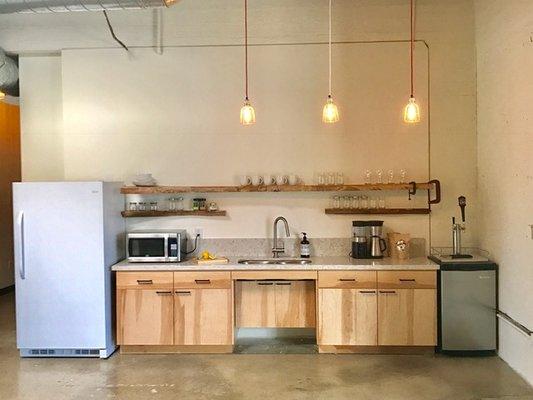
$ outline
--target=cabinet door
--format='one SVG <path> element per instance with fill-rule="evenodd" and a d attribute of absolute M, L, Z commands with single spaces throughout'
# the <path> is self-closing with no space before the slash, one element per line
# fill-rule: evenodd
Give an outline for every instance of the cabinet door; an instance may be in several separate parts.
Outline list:
<path fill-rule="evenodd" d="M 316 300 L 315 284 L 314 281 L 279 281 L 275 283 L 275 318 L 277 327 L 294 328 L 316 327 L 316 310 L 315 306 Z"/>
<path fill-rule="evenodd" d="M 276 327 L 275 291 L 275 286 L 273 281 L 238 281 L 235 285 L 235 297 L 236 327 L 257 327 L 272 328 Z"/>
<path fill-rule="evenodd" d="M 174 345 L 229 345 L 233 344 L 232 292 L 230 289 L 181 289 L 175 290 L 174 297 Z"/>
<path fill-rule="evenodd" d="M 350 289 L 319 289 L 318 301 L 319 317 L 318 342 L 321 345 L 377 345 L 377 290 Z"/>
<path fill-rule="evenodd" d="M 378 345 L 415 346 L 434 346 L 436 342 L 436 289 L 395 289 L 393 290 L 379 290 L 378 303 Z"/>
<path fill-rule="evenodd" d="M 117 292 L 117 343 L 123 345 L 169 345 L 173 344 L 173 298 L 171 290 L 150 290 L 128 289 L 119 289 Z"/>

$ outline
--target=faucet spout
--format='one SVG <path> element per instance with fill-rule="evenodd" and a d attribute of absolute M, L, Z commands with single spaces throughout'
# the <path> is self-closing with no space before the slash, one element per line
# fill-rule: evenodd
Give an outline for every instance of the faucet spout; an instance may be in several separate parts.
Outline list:
<path fill-rule="evenodd" d="M 278 229 L 277 224 L 278 226 L 278 222 L 282 221 L 283 222 L 285 227 L 286 237 L 290 237 L 290 233 L 289 226 L 287 221 L 284 217 L 280 216 L 275 219 L 273 229 L 273 247 L 272 249 L 274 258 L 277 258 L 279 255 L 284 253 L 284 246 L 282 242 L 281 245 L 278 245 L 278 234 L 277 236 Z"/>

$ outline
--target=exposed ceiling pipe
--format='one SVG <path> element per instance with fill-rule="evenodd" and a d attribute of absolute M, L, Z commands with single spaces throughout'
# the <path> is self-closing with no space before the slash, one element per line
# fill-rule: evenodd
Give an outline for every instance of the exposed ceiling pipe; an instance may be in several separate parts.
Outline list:
<path fill-rule="evenodd" d="M 21 13 L 52 13 L 67 12 L 90 11 L 120 10 L 168 7 L 174 4 L 177 0 L 82 0 L 0 0 L 0 14 Z"/>
<path fill-rule="evenodd" d="M 6 54 L 1 48 L 0 51 L 0 93 L 6 94 L 17 97 L 19 96 L 19 89 L 18 82 L 19 78 L 17 62 Z"/>

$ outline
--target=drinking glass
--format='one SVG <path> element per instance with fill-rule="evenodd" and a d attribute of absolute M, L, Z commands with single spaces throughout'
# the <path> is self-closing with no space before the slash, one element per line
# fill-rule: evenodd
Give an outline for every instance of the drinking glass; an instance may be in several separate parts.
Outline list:
<path fill-rule="evenodd" d="M 343 208 L 349 209 L 350 208 L 352 203 L 351 198 L 351 196 L 344 196 Z"/>
<path fill-rule="evenodd" d="M 378 184 L 382 184 L 383 182 L 383 171 L 382 169 L 378 169 L 377 171 L 376 169 L 376 183 Z"/>
<path fill-rule="evenodd" d="M 388 169 L 388 179 L 387 183 L 389 183 L 390 184 L 394 182 L 394 172 L 391 168 L 389 171 Z"/>
<path fill-rule="evenodd" d="M 335 181 L 336 185 L 343 185 L 344 183 L 344 176 L 342 172 L 337 172 L 335 176 Z"/>
<path fill-rule="evenodd" d="M 368 207 L 368 196 L 366 195 L 362 195 L 360 198 L 360 208 L 365 209 L 369 208 Z"/>
<path fill-rule="evenodd" d="M 324 173 L 317 173 L 316 176 L 316 183 L 321 186 L 324 185 L 325 185 L 325 177 Z"/>
<path fill-rule="evenodd" d="M 365 175 L 365 184 L 371 184 L 372 182 L 372 171 L 370 170 L 366 170 Z"/>
<path fill-rule="evenodd" d="M 334 185 L 335 183 L 335 173 L 333 172 L 329 172 L 327 175 L 327 184 L 330 185 Z"/>
<path fill-rule="evenodd" d="M 407 171 L 405 169 L 401 169 L 400 172 L 400 183 L 406 183 L 407 175 Z"/>

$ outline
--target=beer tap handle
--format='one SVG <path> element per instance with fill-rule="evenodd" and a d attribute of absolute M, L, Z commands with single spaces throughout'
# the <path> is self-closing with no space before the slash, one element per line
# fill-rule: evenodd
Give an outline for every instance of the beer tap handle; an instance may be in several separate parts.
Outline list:
<path fill-rule="evenodd" d="M 461 196 L 458 198 L 458 202 L 461 209 L 462 222 L 464 223 L 465 221 L 465 214 L 466 200 L 465 196 Z"/>

